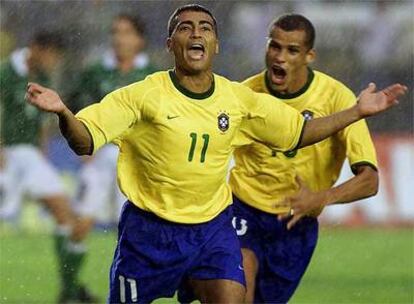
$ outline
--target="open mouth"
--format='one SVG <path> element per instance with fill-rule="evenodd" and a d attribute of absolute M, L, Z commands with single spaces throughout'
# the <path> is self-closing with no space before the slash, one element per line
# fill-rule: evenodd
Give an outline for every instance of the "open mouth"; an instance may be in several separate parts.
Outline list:
<path fill-rule="evenodd" d="M 190 45 L 188 49 L 188 53 L 191 59 L 195 60 L 199 60 L 202 59 L 204 54 L 205 50 L 204 46 L 200 43 L 194 43 Z"/>
<path fill-rule="evenodd" d="M 281 85 L 285 83 L 287 76 L 287 74 L 286 70 L 279 66 L 272 66 L 272 80 L 271 78 L 272 83 L 276 84 L 277 85 Z"/>

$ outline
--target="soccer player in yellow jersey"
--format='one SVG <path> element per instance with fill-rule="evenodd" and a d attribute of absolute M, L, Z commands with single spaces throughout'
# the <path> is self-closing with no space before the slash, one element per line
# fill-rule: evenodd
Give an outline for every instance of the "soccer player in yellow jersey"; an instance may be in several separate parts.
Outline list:
<path fill-rule="evenodd" d="M 311 121 L 304 125 L 305 121 L 298 111 L 275 100 L 271 95 L 255 93 L 244 85 L 232 82 L 212 72 L 212 60 L 218 49 L 217 23 L 211 12 L 200 5 L 193 4 L 179 7 L 169 19 L 167 46 L 169 51 L 174 54 L 175 64 L 174 70 L 155 73 L 140 81 L 110 93 L 99 103 L 87 107 L 74 116 L 66 107 L 56 92 L 33 83 L 29 84 L 27 95 L 29 102 L 44 110 L 58 114 L 62 132 L 70 145 L 78 154 L 91 154 L 109 141 L 119 145 L 118 176 L 120 187 L 127 199 L 120 218 L 118 242 L 110 274 L 110 303 L 146 303 L 161 297 L 170 297 L 180 288 L 179 301 L 188 302 L 195 298 L 202 302 L 239 303 L 244 300 L 245 292 L 241 253 L 236 233 L 232 226 L 231 191 L 226 182 L 227 169 L 234 146 L 253 140 L 264 142 L 276 150 L 287 151 L 319 141 L 360 119 L 385 110 L 396 103 L 396 98 L 404 94 L 407 87 L 397 84 L 377 93 L 372 85 L 361 94 L 358 104 L 336 115 Z M 245 137 L 236 137 L 243 123 Z"/>
<path fill-rule="evenodd" d="M 235 166 L 231 172 L 230 181 L 234 196 L 234 218 L 233 223 L 237 230 L 241 244 L 247 284 L 247 302 L 264 303 L 286 303 L 294 292 L 308 265 L 316 245 L 318 234 L 318 224 L 317 217 L 326 205 L 350 202 L 377 194 L 378 178 L 375 150 L 365 121 L 361 120 L 325 140 L 306 148 L 283 153 L 275 150 L 258 141 L 235 150 Z M 272 23 L 270 27 L 266 53 L 266 70 L 246 80 L 244 84 L 255 91 L 272 95 L 278 98 L 276 102 L 286 104 L 300 111 L 307 121 L 339 112 L 355 105 L 356 99 L 353 93 L 345 85 L 329 76 L 308 67 L 315 57 L 314 43 L 315 33 L 312 23 L 301 15 L 292 14 L 282 16 Z M 348 159 L 355 176 L 348 181 L 336 187 L 332 188 L 338 177 L 345 158 Z"/>

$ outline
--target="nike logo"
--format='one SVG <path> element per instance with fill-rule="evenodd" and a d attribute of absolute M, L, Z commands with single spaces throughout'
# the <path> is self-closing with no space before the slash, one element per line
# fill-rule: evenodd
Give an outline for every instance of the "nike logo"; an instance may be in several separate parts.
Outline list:
<path fill-rule="evenodd" d="M 245 269 L 240 265 L 238 265 L 238 269 L 243 271 Z"/>
<path fill-rule="evenodd" d="M 173 115 L 169 115 L 168 114 L 167 119 L 171 120 L 170 119 L 178 118 L 180 116 L 176 115 L 175 116 Z"/>

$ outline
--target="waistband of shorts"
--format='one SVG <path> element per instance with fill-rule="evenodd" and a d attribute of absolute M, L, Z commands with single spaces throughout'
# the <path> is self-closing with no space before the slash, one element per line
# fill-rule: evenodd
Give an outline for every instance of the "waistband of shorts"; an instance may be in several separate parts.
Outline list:
<path fill-rule="evenodd" d="M 195 223 L 197 224 L 191 223 L 192 224 L 179 223 L 166 220 L 156 215 L 155 213 L 141 209 L 129 200 L 124 203 L 127 204 L 127 208 L 131 208 L 132 211 L 148 220 L 150 220 L 168 225 L 178 227 L 202 227 L 208 225 L 212 223 L 218 223 L 223 222 L 227 220 L 231 221 L 233 214 L 233 210 L 232 205 L 227 206 L 225 209 L 214 218 L 209 221 L 201 223 Z"/>

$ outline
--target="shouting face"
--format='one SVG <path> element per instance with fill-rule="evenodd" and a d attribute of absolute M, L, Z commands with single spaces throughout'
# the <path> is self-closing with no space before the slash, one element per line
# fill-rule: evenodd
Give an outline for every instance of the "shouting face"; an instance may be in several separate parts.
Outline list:
<path fill-rule="evenodd" d="M 315 51 L 307 46 L 306 41 L 306 34 L 304 30 L 285 31 L 277 27 L 274 27 L 268 40 L 266 52 L 266 63 L 268 76 L 273 90 L 282 93 L 294 93 L 301 89 L 305 84 L 307 80 L 307 65 L 313 61 L 315 57 Z"/>
<path fill-rule="evenodd" d="M 185 11 L 177 16 L 178 20 L 177 24 L 167 42 L 167 46 L 169 51 L 174 53 L 176 68 L 184 71 L 188 74 L 196 74 L 213 69 L 212 68 L 212 62 L 214 55 L 218 53 L 218 41 L 214 26 L 214 22 L 208 14 L 203 12 L 189 11 Z"/>

